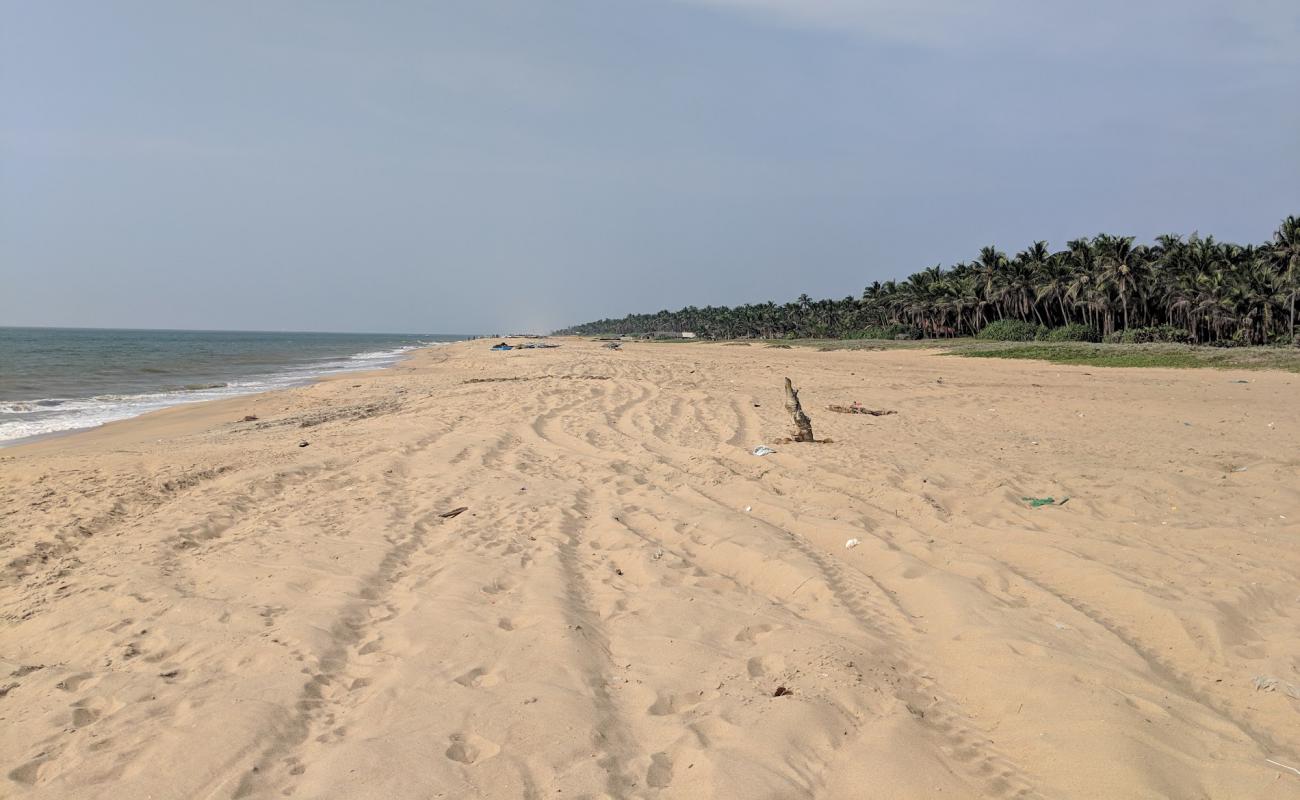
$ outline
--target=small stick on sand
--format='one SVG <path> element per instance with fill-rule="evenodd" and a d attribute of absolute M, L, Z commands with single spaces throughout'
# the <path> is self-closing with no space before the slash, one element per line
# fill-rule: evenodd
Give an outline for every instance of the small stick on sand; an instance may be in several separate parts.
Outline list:
<path fill-rule="evenodd" d="M 785 408 L 791 413 L 793 421 L 796 427 L 796 434 L 792 441 L 803 442 L 816 442 L 813 432 L 810 418 L 803 412 L 798 396 L 798 390 L 793 387 L 790 380 L 787 376 L 784 380 L 785 398 Z"/>

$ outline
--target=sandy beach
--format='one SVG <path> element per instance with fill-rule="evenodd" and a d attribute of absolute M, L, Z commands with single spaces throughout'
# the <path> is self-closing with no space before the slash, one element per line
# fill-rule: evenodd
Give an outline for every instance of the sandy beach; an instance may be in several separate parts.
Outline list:
<path fill-rule="evenodd" d="M 952 357 L 926 351 L 820 351 L 714 344 L 628 344 L 619 352 L 567 339 L 559 349 L 493 352 L 480 340 L 424 350 L 397 367 L 260 395 L 171 409 L 80 434 L 0 450 L 0 796 L 18 798 L 979 798 L 1285 798 L 1299 793 L 1300 704 L 1300 376 L 1279 372 L 1105 369 Z M 783 376 L 792 378 L 824 444 L 776 444 L 791 428 L 780 395 Z M 826 405 L 856 402 L 895 415 L 830 414 Z"/>

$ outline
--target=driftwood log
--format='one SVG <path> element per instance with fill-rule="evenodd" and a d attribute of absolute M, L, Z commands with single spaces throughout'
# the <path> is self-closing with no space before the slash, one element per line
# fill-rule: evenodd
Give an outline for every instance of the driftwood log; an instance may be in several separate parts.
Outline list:
<path fill-rule="evenodd" d="M 792 417 L 796 430 L 793 441 L 800 442 L 811 442 L 815 441 L 810 419 L 802 409 L 798 395 L 798 390 L 793 387 L 790 380 L 787 376 L 784 381 L 785 397 L 785 407 Z"/>

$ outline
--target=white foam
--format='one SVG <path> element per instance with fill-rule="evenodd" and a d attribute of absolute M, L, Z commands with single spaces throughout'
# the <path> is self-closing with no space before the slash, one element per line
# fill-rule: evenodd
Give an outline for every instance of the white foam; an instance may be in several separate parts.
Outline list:
<path fill-rule="evenodd" d="M 49 398 L 0 403 L 0 446 L 32 437 L 89 428 L 177 405 L 220 399 L 306 384 L 315 378 L 334 373 L 376 369 L 392 365 L 412 350 L 434 344 L 430 343 L 403 347 L 390 350 L 361 353 L 350 357 L 287 368 L 280 373 L 255 380 L 233 381 L 219 387 L 126 395 L 105 395 L 89 398 Z"/>

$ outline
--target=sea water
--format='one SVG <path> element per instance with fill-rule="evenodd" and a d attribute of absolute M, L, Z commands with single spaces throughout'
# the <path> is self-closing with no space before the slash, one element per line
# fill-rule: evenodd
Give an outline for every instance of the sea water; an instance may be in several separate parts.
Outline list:
<path fill-rule="evenodd" d="M 300 385 L 327 374 L 385 367 L 399 361 L 409 349 L 466 338 L 453 335 L 127 330 L 0 327 L 0 446 L 30 437 L 91 427 L 170 406 Z"/>

